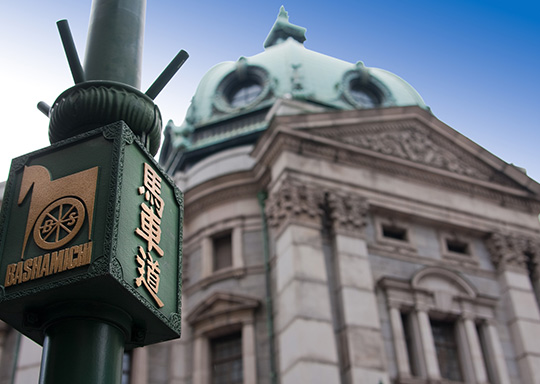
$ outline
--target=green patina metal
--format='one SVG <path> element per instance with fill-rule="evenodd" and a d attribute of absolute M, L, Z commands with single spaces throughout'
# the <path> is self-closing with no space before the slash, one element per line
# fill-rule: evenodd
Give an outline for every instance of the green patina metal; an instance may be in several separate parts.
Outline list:
<path fill-rule="evenodd" d="M 49 131 L 49 137 L 52 144 L 57 142 L 88 131 L 122 120 L 126 123 L 135 134 L 144 141 L 147 148 L 153 156 L 157 153 L 160 145 L 162 121 L 160 111 L 150 98 L 138 90 L 128 85 L 110 81 L 85 81 L 63 92 L 57 99 L 51 109 Z"/>
<path fill-rule="evenodd" d="M 276 21 L 264 43 L 265 51 L 251 57 L 241 57 L 236 62 L 230 61 L 218 64 L 208 71 L 200 82 L 189 109 L 184 123 L 179 126 L 169 123 L 170 144 L 176 149 L 186 153 L 233 140 L 250 131 L 254 132 L 261 129 L 261 124 L 255 125 L 248 121 L 243 128 L 236 127 L 231 135 L 218 131 L 211 133 L 210 126 L 244 116 L 261 109 L 268 108 L 279 99 L 289 99 L 305 101 L 333 110 L 349 110 L 367 107 L 356 104 L 349 93 L 350 79 L 357 78 L 366 84 L 372 84 L 381 94 L 381 102 L 376 108 L 416 105 L 426 109 L 428 108 L 416 90 L 404 80 L 392 73 L 378 68 L 367 67 L 361 62 L 351 63 L 307 49 L 303 44 L 305 40 L 305 29 L 289 22 L 287 13 L 282 6 Z M 229 79 L 236 77 L 239 83 L 251 70 L 255 70 L 264 75 L 257 77 L 262 89 L 260 96 L 248 104 L 238 107 L 231 107 L 226 99 Z M 204 130 L 206 134 L 198 134 Z"/>
<path fill-rule="evenodd" d="M 103 0 L 93 0 L 88 33 L 84 68 L 86 80 L 107 80 L 124 83 L 135 88 L 140 88 L 144 31 L 146 8 L 146 0 L 123 0 L 119 1 Z"/>
<path fill-rule="evenodd" d="M 183 204 L 182 195 L 173 182 L 161 169 L 128 127 L 120 122 L 84 134 L 13 160 L 4 196 L 0 226 L 0 283 L 0 317 L 30 338 L 42 345 L 53 318 L 58 318 L 57 304 L 82 302 L 97 303 L 115 308 L 126 313 L 132 320 L 125 341 L 127 348 L 151 344 L 180 336 L 180 324 L 182 215 Z M 48 171 L 45 178 L 36 176 L 29 180 L 29 170 Z M 55 233 L 54 225 L 59 217 L 63 217 L 64 230 Z M 69 209 L 80 204 L 73 200 L 81 201 L 83 209 L 71 215 Z M 97 177 L 97 182 L 88 182 L 88 172 L 93 170 Z M 67 243 L 61 243 L 71 231 L 77 231 Z M 93 318 L 103 317 L 104 311 L 94 311 Z M 154 281 L 149 274 L 151 263 L 154 263 Z M 150 289 L 145 285 L 154 286 L 158 277 L 158 289 Z M 152 188 L 148 175 L 160 189 Z M 58 215 L 60 201 L 63 205 L 63 213 Z M 147 227 L 148 220 L 153 221 L 155 225 Z M 78 219 L 83 220 L 78 228 L 76 223 Z M 85 180 L 75 179 L 83 174 Z M 85 190 L 80 189 L 77 183 L 81 183 Z M 90 314 L 79 313 L 79 318 Z M 161 209 L 161 217 L 155 214 Z M 26 191 L 30 181 L 31 189 Z"/>
<path fill-rule="evenodd" d="M 84 70 L 80 63 L 67 20 L 61 20 L 57 23 L 71 71 L 76 84 L 62 93 L 50 108 L 42 102 L 37 105 L 40 110 L 50 117 L 49 136 L 51 144 L 123 119 L 144 144 L 151 154 L 155 155 L 160 148 L 162 123 L 160 111 L 153 101 L 186 60 L 189 54 L 181 50 L 145 94 L 139 91 L 141 72 L 143 37 L 146 0 L 93 0 Z"/>
<path fill-rule="evenodd" d="M 300 43 L 303 43 L 306 39 L 305 35 L 306 29 L 302 27 L 293 24 L 289 22 L 288 14 L 283 6 L 281 6 L 277 19 L 273 26 L 264 43 L 264 49 L 277 44 L 284 41 L 291 37 Z"/>
<path fill-rule="evenodd" d="M 120 383 L 123 350 L 180 337 L 181 328 L 181 266 L 183 198 L 181 193 L 152 157 L 159 151 L 161 136 L 161 115 L 153 100 L 189 56 L 181 50 L 145 94 L 139 91 L 146 0 L 93 0 L 85 67 L 81 66 L 67 21 L 59 21 L 58 26 L 70 68 L 76 85 L 61 94 L 51 108 L 42 102 L 37 107 L 50 117 L 49 131 L 50 147 L 14 159 L 6 186 L 0 216 L 0 318 L 31 339 L 44 346 L 40 380 L 41 384 L 76 383 Z"/>
<path fill-rule="evenodd" d="M 44 346 L 44 358 L 39 382 L 43 384 L 50 383 L 71 383 L 84 384 L 107 383 L 121 383 L 122 360 L 126 335 L 120 327 L 110 322 L 97 321 L 88 314 L 84 318 L 80 317 L 81 309 L 77 308 L 76 313 L 63 311 L 62 315 L 66 315 L 47 328 Z M 103 312 L 103 307 L 87 303 L 85 308 Z M 82 344 L 85 352 L 81 354 Z"/>

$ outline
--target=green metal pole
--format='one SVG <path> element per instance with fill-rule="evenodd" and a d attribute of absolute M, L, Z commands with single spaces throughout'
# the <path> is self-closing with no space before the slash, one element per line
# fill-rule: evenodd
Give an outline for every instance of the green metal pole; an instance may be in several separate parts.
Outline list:
<path fill-rule="evenodd" d="M 80 302 L 58 305 L 50 309 L 49 316 L 44 325 L 45 340 L 43 346 L 42 359 L 39 384 L 120 384 L 122 375 L 122 361 L 126 339 L 130 337 L 130 332 L 132 320 L 128 314 L 114 307 L 93 302 Z"/>
<path fill-rule="evenodd" d="M 110 80 L 125 83 L 140 90 L 144 28 L 146 8 L 146 0 L 93 0 L 85 56 L 84 72 L 86 80 Z"/>
<path fill-rule="evenodd" d="M 98 383 L 107 384 L 120 383 L 122 372 L 122 360 L 124 349 L 124 333 L 117 327 L 108 323 L 84 318 L 76 318 L 59 321 L 47 329 L 44 346 L 42 366 L 39 384 L 94 384 Z"/>

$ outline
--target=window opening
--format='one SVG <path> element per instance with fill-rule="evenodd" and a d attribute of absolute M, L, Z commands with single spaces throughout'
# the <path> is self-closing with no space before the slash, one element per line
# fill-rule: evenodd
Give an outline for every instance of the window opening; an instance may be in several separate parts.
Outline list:
<path fill-rule="evenodd" d="M 490 359 L 490 355 L 488 351 L 488 347 L 485 333 L 481 331 L 483 331 L 481 324 L 477 324 L 476 327 L 477 333 L 479 337 L 480 344 L 483 357 L 484 364 L 488 377 L 489 383 L 496 383 L 494 372 L 494 368 L 492 363 Z"/>
<path fill-rule="evenodd" d="M 403 241 L 408 241 L 407 230 L 404 228 L 393 225 L 389 225 L 383 224 L 382 227 L 382 233 L 383 237 Z"/>
<path fill-rule="evenodd" d="M 227 232 L 227 233 L 214 237 L 212 241 L 213 247 L 213 267 L 214 271 L 226 268 L 232 266 L 232 232 Z"/>
<path fill-rule="evenodd" d="M 211 346 L 211 357 L 212 379 L 212 384 L 239 384 L 243 383 L 242 341 L 241 334 L 240 332 L 212 339 L 210 342 Z"/>
<path fill-rule="evenodd" d="M 242 82 L 234 86 L 230 91 L 227 96 L 231 107 L 236 108 L 242 107 L 248 105 L 254 101 L 262 92 L 263 88 L 259 83 L 252 80 Z"/>
<path fill-rule="evenodd" d="M 436 352 L 440 371 L 442 377 L 451 380 L 458 381 L 462 381 L 462 376 L 457 344 L 456 337 L 455 322 L 431 320 L 431 325 Z"/>
<path fill-rule="evenodd" d="M 358 79 L 353 79 L 349 84 L 349 93 L 353 100 L 359 105 L 365 108 L 374 108 L 380 104 L 379 98 L 373 90 L 369 86 L 364 84 Z"/>
<path fill-rule="evenodd" d="M 470 254 L 469 248 L 469 244 L 466 242 L 455 239 L 446 239 L 446 246 L 448 251 L 451 252 L 468 255 Z"/>

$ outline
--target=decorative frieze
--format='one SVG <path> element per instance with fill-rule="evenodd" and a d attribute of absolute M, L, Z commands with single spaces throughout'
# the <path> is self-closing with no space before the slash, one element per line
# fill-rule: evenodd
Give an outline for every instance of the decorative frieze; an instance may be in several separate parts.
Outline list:
<path fill-rule="evenodd" d="M 469 165 L 453 153 L 435 144 L 426 133 L 419 130 L 413 127 L 409 127 L 399 131 L 392 131 L 380 132 L 373 134 L 346 137 L 343 141 L 368 149 L 385 154 L 446 170 L 459 174 L 477 178 L 485 179 L 485 176 Z"/>
<path fill-rule="evenodd" d="M 535 239 L 530 238 L 513 234 L 492 233 L 488 239 L 487 245 L 493 263 L 497 269 L 504 269 L 508 267 L 524 271 L 528 271 L 536 277 L 540 277 L 539 263 L 540 259 L 540 241 Z"/>

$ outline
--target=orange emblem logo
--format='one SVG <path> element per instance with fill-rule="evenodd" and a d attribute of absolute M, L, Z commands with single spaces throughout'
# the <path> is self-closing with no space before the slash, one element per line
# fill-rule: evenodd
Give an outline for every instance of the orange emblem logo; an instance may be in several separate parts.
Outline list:
<path fill-rule="evenodd" d="M 25 166 L 18 202 L 20 206 L 32 189 L 26 228 L 21 255 L 23 260 L 25 251 L 31 232 L 35 243 L 40 248 L 46 250 L 53 250 L 64 246 L 76 236 L 82 227 L 86 217 L 88 217 L 88 241 L 91 237 L 92 225 L 98 171 L 98 167 L 91 168 L 56 180 L 51 180 L 50 173 L 45 167 L 38 165 L 34 166 Z"/>

